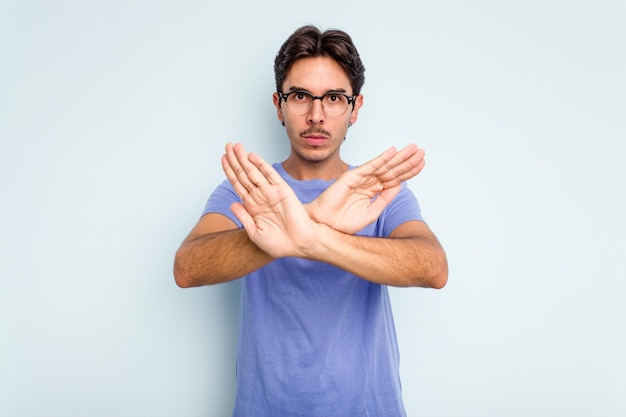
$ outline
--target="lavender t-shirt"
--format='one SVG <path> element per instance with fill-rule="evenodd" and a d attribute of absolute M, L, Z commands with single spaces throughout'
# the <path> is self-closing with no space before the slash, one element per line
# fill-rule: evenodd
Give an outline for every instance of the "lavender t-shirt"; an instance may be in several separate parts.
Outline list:
<path fill-rule="evenodd" d="M 233 417 L 273 417 L 281 416 L 334 417 L 405 417 L 399 374 L 399 356 L 392 311 L 387 286 L 372 283 L 333 266 L 319 262 L 295 258 L 281 258 L 243 278 L 237 356 L 237 394 Z M 401 191 L 376 221 L 356 234 L 365 236 L 386 237 L 400 224 L 413 220 L 423 220 L 417 200 L 404 183 Z M 311 202 L 333 182 L 322 180 L 299 181 L 293 178 L 278 163 L 273 166 L 293 189 L 302 203 Z M 211 194 L 203 213 L 221 213 L 241 225 L 229 208 L 233 201 L 240 201 L 229 182 L 225 181 Z"/>

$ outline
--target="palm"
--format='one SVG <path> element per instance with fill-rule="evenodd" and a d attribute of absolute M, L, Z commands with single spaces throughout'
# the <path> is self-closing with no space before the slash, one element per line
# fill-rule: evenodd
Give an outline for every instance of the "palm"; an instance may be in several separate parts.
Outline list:
<path fill-rule="evenodd" d="M 335 229 L 345 233 L 354 234 L 377 219 L 388 204 L 393 200 L 400 190 L 402 182 L 417 175 L 424 166 L 424 152 L 413 144 L 398 152 L 393 147 L 372 160 L 357 168 L 347 171 L 315 200 L 309 206 L 309 213 L 317 222 L 326 224 Z"/>
<path fill-rule="evenodd" d="M 324 208 L 313 214 L 316 221 L 326 224 L 345 233 L 353 234 L 377 219 L 388 203 L 393 199 L 400 189 L 400 184 L 391 188 L 383 189 L 383 184 L 373 175 L 361 175 L 356 169 L 347 172 L 340 179 L 335 182 L 323 193 L 319 196 L 315 203 Z"/>
<path fill-rule="evenodd" d="M 242 222 L 251 240 L 264 251 L 275 258 L 298 255 L 302 249 L 309 247 L 315 239 L 314 224 L 295 194 L 286 183 L 280 184 L 268 184 L 260 187 L 254 192 L 243 197 L 243 203 L 235 203 L 232 208 L 234 213 Z"/>
<path fill-rule="evenodd" d="M 234 148 L 227 146 L 227 153 L 222 159 L 224 171 L 235 190 L 242 200 L 242 203 L 234 203 L 231 207 L 233 212 L 242 223 L 250 239 L 260 248 L 273 257 L 296 256 L 312 245 L 316 238 L 315 224 L 311 219 L 303 206 L 291 188 L 284 181 L 276 171 L 258 156 L 253 154 L 248 156 L 240 145 Z"/>

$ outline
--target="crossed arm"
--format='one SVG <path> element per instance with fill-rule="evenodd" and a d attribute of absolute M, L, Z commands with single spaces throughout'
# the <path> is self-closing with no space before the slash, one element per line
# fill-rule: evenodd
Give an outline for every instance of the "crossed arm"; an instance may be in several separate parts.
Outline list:
<path fill-rule="evenodd" d="M 417 175 L 424 166 L 423 151 L 412 145 L 398 152 L 393 147 L 362 166 L 346 172 L 315 200 L 308 205 L 302 205 L 293 191 L 272 167 L 255 154 L 247 154 L 241 145 L 229 145 L 222 159 L 223 170 L 243 202 L 232 204 L 231 209 L 244 226 L 241 230 L 229 219 L 219 214 L 210 213 L 202 217 L 176 254 L 175 271 L 176 282 L 183 287 L 203 285 L 229 281 L 245 275 L 280 257 L 293 256 L 329 263 L 370 281 L 395 286 L 418 286 L 440 288 L 445 285 L 447 278 L 447 261 L 439 242 L 423 222 L 411 221 L 398 226 L 388 238 L 360 237 L 353 234 L 375 220 L 400 190 L 402 182 Z"/>

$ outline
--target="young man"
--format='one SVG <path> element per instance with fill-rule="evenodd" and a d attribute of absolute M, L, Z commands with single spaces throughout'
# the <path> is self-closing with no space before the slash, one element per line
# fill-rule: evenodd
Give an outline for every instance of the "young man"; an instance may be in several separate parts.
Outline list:
<path fill-rule="evenodd" d="M 387 285 L 442 288 L 447 280 L 447 261 L 441 246 L 422 218 L 418 203 L 404 182 L 422 171 L 424 152 L 413 144 L 398 152 L 392 148 L 360 167 L 351 167 L 340 158 L 340 148 L 349 127 L 356 122 L 363 100 L 360 90 L 364 81 L 364 67 L 350 37 L 340 30 L 321 31 L 308 25 L 295 31 L 280 48 L 275 60 L 276 88 L 273 99 L 279 121 L 285 126 L 291 149 L 287 160 L 270 166 L 256 154 L 248 154 L 241 145 L 228 144 L 221 162 L 227 178 L 211 195 L 201 218 L 175 255 L 175 278 L 179 286 L 188 287 L 219 283 L 243 277 L 237 358 L 237 396 L 233 416 L 273 417 L 282 416 L 405 416 L 400 384 L 398 349 Z"/>

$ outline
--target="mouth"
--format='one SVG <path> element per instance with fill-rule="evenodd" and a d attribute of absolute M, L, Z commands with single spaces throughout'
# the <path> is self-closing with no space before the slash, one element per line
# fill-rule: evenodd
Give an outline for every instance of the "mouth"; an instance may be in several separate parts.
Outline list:
<path fill-rule="evenodd" d="M 305 143 L 311 146 L 320 146 L 324 144 L 329 140 L 330 136 L 329 132 L 326 131 L 318 127 L 316 128 L 311 128 L 306 131 L 302 132 L 300 136 L 304 139 Z"/>
<path fill-rule="evenodd" d="M 327 142 L 328 140 L 329 139 L 325 136 L 321 135 L 305 135 L 307 136 L 303 136 L 306 143 L 310 146 L 320 146 Z"/>

